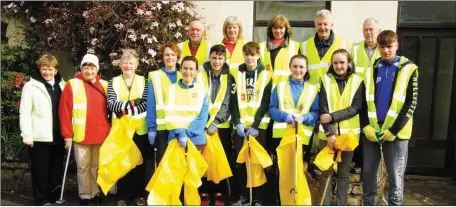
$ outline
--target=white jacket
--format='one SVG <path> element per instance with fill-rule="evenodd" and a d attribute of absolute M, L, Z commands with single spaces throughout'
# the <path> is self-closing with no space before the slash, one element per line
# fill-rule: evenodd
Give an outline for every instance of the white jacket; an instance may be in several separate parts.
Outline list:
<path fill-rule="evenodd" d="M 22 90 L 20 108 L 19 110 L 20 114 L 20 123 L 21 135 L 23 138 L 23 142 L 30 142 L 34 141 L 45 142 L 53 142 L 53 124 L 52 107 L 51 98 L 44 84 L 30 77 L 30 81 L 25 84 Z M 63 92 L 63 90 L 65 83 L 62 78 L 59 85 Z"/>

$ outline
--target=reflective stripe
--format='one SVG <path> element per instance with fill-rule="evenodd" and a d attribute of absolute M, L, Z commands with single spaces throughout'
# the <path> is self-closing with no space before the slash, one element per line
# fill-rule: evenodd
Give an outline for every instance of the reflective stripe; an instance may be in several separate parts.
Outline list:
<path fill-rule="evenodd" d="M 356 67 L 355 72 L 358 73 L 363 73 L 365 69 L 364 67 Z"/>
<path fill-rule="evenodd" d="M 72 118 L 72 123 L 75 124 L 85 124 L 86 122 L 86 120 L 82 118 Z"/>
<path fill-rule="evenodd" d="M 307 53 L 307 48 L 306 50 L 307 45 L 307 41 L 305 41 L 302 43 L 302 47 L 300 48 L 302 48 L 301 53 L 305 56 L 307 56 L 306 51 Z"/>
<path fill-rule="evenodd" d="M 368 112 L 368 117 L 371 118 L 376 118 L 377 116 L 376 112 Z"/>
<path fill-rule="evenodd" d="M 164 105 L 162 90 L 164 90 L 160 87 L 158 88 L 154 88 L 154 92 L 157 93 L 156 98 L 157 99 L 156 101 L 157 107 L 156 105 L 156 110 L 160 110 L 163 109 L 163 103 Z M 156 73 L 153 78 L 153 82 L 154 81 L 156 86 L 161 86 L 160 74 Z"/>
<path fill-rule="evenodd" d="M 179 105 L 168 105 L 164 107 L 164 110 L 174 111 L 178 110 L 176 111 L 185 111 L 200 112 L 201 108 L 199 105 L 199 107 L 197 106 Z"/>
<path fill-rule="evenodd" d="M 260 52 L 261 58 L 263 61 L 264 63 L 265 50 L 266 42 L 262 42 L 264 43 L 260 43 Z"/>
<path fill-rule="evenodd" d="M 342 43 L 341 48 L 345 49 L 349 49 L 346 47 L 347 45 L 345 40 L 342 40 Z"/>
<path fill-rule="evenodd" d="M 399 115 L 394 111 L 390 110 L 387 112 L 387 115 L 392 117 L 395 118 Z"/>
<path fill-rule="evenodd" d="M 231 68 L 237 68 L 241 65 L 238 63 L 230 63 L 229 66 Z"/>
<path fill-rule="evenodd" d="M 405 96 L 402 95 L 397 93 L 393 93 L 393 98 L 399 100 L 397 101 L 404 102 L 405 100 Z"/>
<path fill-rule="evenodd" d="M 367 101 L 374 101 L 375 97 L 375 95 L 367 95 L 366 98 Z"/>
<path fill-rule="evenodd" d="M 87 109 L 87 105 L 85 104 L 73 104 L 73 111 L 75 109 L 82 110 L 86 110 Z"/>
<path fill-rule="evenodd" d="M 245 120 L 249 122 L 253 122 L 252 123 L 254 122 L 254 117 L 249 116 L 245 116 Z M 261 120 L 261 122 L 268 123 L 270 122 L 270 118 L 268 117 L 263 117 Z"/>
<path fill-rule="evenodd" d="M 353 60 L 352 62 L 355 63 L 356 66 L 357 62 L 357 52 L 359 45 L 355 45 L 352 51 L 353 51 L 353 58 L 352 56 Z M 358 71 L 358 67 L 356 67 L 357 72 Z"/>
<path fill-rule="evenodd" d="M 166 116 L 165 118 L 165 122 L 182 123 L 190 122 L 194 120 L 195 118 L 196 117 L 182 116 Z"/>
<path fill-rule="evenodd" d="M 292 73 L 288 70 L 280 69 L 275 69 L 274 71 L 274 75 L 287 76 L 288 76 Z"/>
<path fill-rule="evenodd" d="M 156 119 L 156 123 L 159 124 L 165 124 L 166 123 L 165 119 Z"/>
<path fill-rule="evenodd" d="M 289 43 L 290 41 L 289 48 L 289 54 L 288 58 L 291 59 L 292 55 L 293 57 L 295 53 L 295 42 L 290 40 Z"/>
<path fill-rule="evenodd" d="M 309 70 L 313 70 L 321 68 L 329 68 L 330 64 L 331 63 L 320 62 L 322 63 L 317 64 L 313 64 L 309 65 Z"/>
<path fill-rule="evenodd" d="M 362 131 L 358 128 L 341 128 L 340 131 L 341 134 L 345 134 L 349 132 L 351 130 L 356 134 L 360 134 L 360 131 Z"/>

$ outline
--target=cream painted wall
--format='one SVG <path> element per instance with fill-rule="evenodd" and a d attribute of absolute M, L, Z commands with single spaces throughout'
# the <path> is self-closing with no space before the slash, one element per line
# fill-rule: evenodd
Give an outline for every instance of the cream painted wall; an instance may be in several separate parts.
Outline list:
<path fill-rule="evenodd" d="M 207 38 L 210 42 L 214 43 L 223 39 L 223 24 L 225 20 L 228 16 L 238 16 L 242 22 L 243 28 L 243 36 L 245 40 L 249 41 L 252 39 L 253 23 L 253 11 L 254 1 L 197 1 L 197 7 L 198 11 L 203 18 L 202 20 L 206 25 L 209 29 L 207 34 Z"/>
<path fill-rule="evenodd" d="M 369 17 L 373 17 L 379 21 L 383 30 L 389 29 L 390 30 L 396 31 L 398 3 L 397 1 L 331 1 L 331 11 L 333 15 L 334 26 L 334 30 L 336 34 L 350 41 L 359 41 L 363 39 L 362 30 L 362 25 L 364 20 Z"/>

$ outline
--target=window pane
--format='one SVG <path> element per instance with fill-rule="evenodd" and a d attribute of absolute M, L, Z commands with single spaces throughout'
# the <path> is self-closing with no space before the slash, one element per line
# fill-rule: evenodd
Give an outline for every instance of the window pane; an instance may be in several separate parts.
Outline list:
<path fill-rule="evenodd" d="M 317 11 L 322 10 L 320 9 L 325 9 L 325 1 L 313 2 L 311 1 L 293 2 L 288 1 L 286 2 L 277 1 L 279 2 L 267 1 L 260 1 L 256 3 L 256 20 L 268 20 L 274 15 L 279 13 L 286 16 L 289 21 L 313 21 L 315 17 Z"/>
<path fill-rule="evenodd" d="M 291 39 L 295 41 L 302 42 L 306 40 L 310 37 L 314 35 L 316 31 L 315 28 L 296 27 L 292 27 L 292 37 Z M 253 41 L 257 42 L 261 42 L 266 41 L 267 35 L 266 31 L 267 27 L 263 27 L 257 26 L 255 27 L 254 28 L 254 36 Z"/>
<path fill-rule="evenodd" d="M 421 1 L 423 2 L 415 2 L 410 1 L 406 2 L 399 2 L 400 10 L 400 22 L 415 21 L 427 21 L 450 22 L 456 22 L 456 1 L 449 1 L 443 2 L 445 1 L 434 2 L 428 1 L 430 2 Z"/>
<path fill-rule="evenodd" d="M 433 139 L 447 140 L 447 136 L 449 120 L 450 108 L 452 89 L 453 77 L 455 60 L 455 56 L 456 38 L 441 38 L 440 52 L 439 67 L 438 72 L 437 93 L 435 109 L 434 130 Z"/>

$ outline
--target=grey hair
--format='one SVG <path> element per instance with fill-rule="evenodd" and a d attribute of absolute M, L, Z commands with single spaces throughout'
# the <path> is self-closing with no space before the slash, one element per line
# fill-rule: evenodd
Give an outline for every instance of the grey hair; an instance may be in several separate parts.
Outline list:
<path fill-rule="evenodd" d="M 374 24 L 377 28 L 377 29 L 381 30 L 381 26 L 379 22 L 379 21 L 372 17 L 368 17 L 368 19 L 367 17 L 363 23 L 363 25 L 367 22 L 371 21 L 371 22 L 375 23 Z"/>
<path fill-rule="evenodd" d="M 320 17 L 328 19 L 329 23 L 333 23 L 332 20 L 332 16 L 330 11 L 326 9 L 325 9 L 318 11 L 316 14 L 316 18 L 319 18 Z"/>
<path fill-rule="evenodd" d="M 120 60 L 119 66 L 120 66 L 124 63 L 123 62 L 130 59 L 133 60 L 134 65 L 134 69 L 138 69 L 137 68 L 139 64 L 139 57 L 137 53 L 134 49 L 124 49 L 121 57 Z"/>

